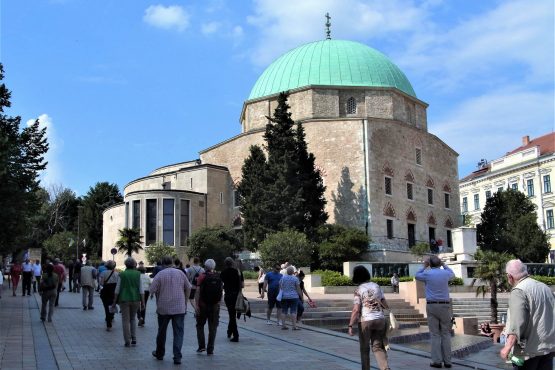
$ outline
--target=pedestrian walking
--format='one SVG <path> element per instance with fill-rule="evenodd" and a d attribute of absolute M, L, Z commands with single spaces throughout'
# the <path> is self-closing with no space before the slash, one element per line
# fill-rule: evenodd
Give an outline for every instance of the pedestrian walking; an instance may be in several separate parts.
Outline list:
<path fill-rule="evenodd" d="M 2 297 L 3 287 L 4 275 L 4 271 L 3 266 L 0 266 L 0 298 Z"/>
<path fill-rule="evenodd" d="M 202 352 L 207 351 L 207 355 L 212 355 L 214 351 L 214 346 L 219 320 L 220 303 L 222 296 L 222 282 L 220 277 L 214 270 L 216 266 L 214 259 L 207 259 L 204 264 L 205 272 L 200 275 L 197 280 L 197 289 L 195 295 L 196 324 L 198 347 L 197 352 Z M 208 321 L 208 345 L 206 346 L 204 327 Z"/>
<path fill-rule="evenodd" d="M 114 311 L 110 308 L 115 299 L 115 291 L 119 275 L 117 271 L 115 271 L 116 263 L 113 261 L 108 261 L 106 264 L 106 270 L 99 274 L 99 281 L 102 288 L 100 292 L 100 297 L 102 301 L 105 312 L 106 331 L 111 331 L 112 326 L 112 322 L 114 318 Z"/>
<path fill-rule="evenodd" d="M 82 302 L 83 310 L 93 310 L 94 308 L 93 304 L 94 300 L 94 291 L 96 283 L 96 270 L 91 264 L 90 260 L 87 260 L 85 264 L 81 269 L 80 276 L 80 284 L 82 291 Z"/>
<path fill-rule="evenodd" d="M 200 265 L 200 258 L 198 257 L 194 257 L 193 260 L 193 265 L 189 267 L 186 271 L 187 273 L 187 277 L 192 286 L 190 296 L 189 295 L 190 300 L 194 300 L 195 299 L 195 295 L 197 284 L 197 280 L 200 275 L 206 271 Z"/>
<path fill-rule="evenodd" d="M 304 283 L 305 273 L 301 270 L 300 270 L 297 276 L 299 280 L 299 282 L 301 293 L 297 310 L 297 323 L 300 323 L 302 319 L 302 316 L 304 312 L 304 296 L 306 295 L 307 296 L 309 305 L 314 306 L 313 302 L 305 288 Z"/>
<path fill-rule="evenodd" d="M 452 270 L 438 257 L 434 255 L 424 260 L 423 266 L 415 275 L 416 280 L 425 282 L 426 308 L 428 324 L 431 337 L 431 356 L 432 362 L 430 366 L 436 368 L 441 368 L 443 364 L 447 368 L 452 368 L 451 355 L 451 342 L 452 314 L 448 282 L 455 277 Z"/>
<path fill-rule="evenodd" d="M 107 267 L 106 266 L 106 262 L 103 261 L 102 260 L 97 269 L 97 274 L 96 278 L 97 282 L 96 287 L 96 292 L 99 292 L 101 287 L 100 280 L 100 274 L 105 271 L 106 271 Z"/>
<path fill-rule="evenodd" d="M 398 274 L 394 272 L 390 280 L 391 284 L 393 288 L 393 293 L 399 293 L 399 287 L 400 279 Z"/>
<path fill-rule="evenodd" d="M 387 354 L 385 348 L 384 341 L 386 334 L 386 322 L 383 309 L 388 307 L 385 297 L 380 287 L 375 283 L 370 281 L 370 275 L 366 267 L 359 265 L 354 268 L 352 282 L 358 286 L 354 294 L 353 308 L 348 328 L 349 335 L 354 336 L 353 327 L 358 321 L 358 331 L 360 350 L 362 370 L 370 370 L 370 348 L 371 348 L 380 370 L 389 370 Z"/>
<path fill-rule="evenodd" d="M 274 307 L 276 307 L 277 325 L 281 325 L 281 302 L 277 301 L 277 297 L 279 293 L 279 283 L 283 276 L 280 273 L 280 265 L 275 263 L 273 271 L 266 273 L 263 287 L 262 298 L 264 298 L 264 292 L 267 292 L 268 302 L 268 306 L 266 311 L 267 317 L 267 324 L 270 325 L 272 324 L 271 319 L 271 314 Z"/>
<path fill-rule="evenodd" d="M 300 288 L 300 280 L 294 275 L 295 269 L 293 266 L 287 266 L 286 271 L 287 275 L 283 276 L 279 282 L 279 286 L 282 293 L 281 305 L 282 309 L 282 330 L 287 330 L 286 319 L 289 315 L 293 330 L 299 330 L 296 324 L 297 310 L 299 303 L 299 297 L 303 294 Z"/>
<path fill-rule="evenodd" d="M 224 262 L 225 268 L 221 271 L 220 277 L 223 284 L 223 288 L 225 292 L 224 301 L 228 312 L 229 318 L 227 332 L 227 337 L 231 338 L 231 342 L 239 342 L 239 335 L 237 325 L 237 313 L 235 308 L 238 295 L 241 290 L 244 286 L 244 279 L 240 270 L 234 268 L 234 261 L 231 257 L 227 257 Z"/>
<path fill-rule="evenodd" d="M 12 286 L 13 296 L 16 296 L 16 292 L 20 279 L 20 278 L 22 271 L 22 267 L 20 263 L 16 260 L 11 267 L 10 271 L 10 275 L 12 283 Z"/>
<path fill-rule="evenodd" d="M 138 324 L 139 327 L 143 327 L 145 325 L 146 309 L 150 292 L 151 279 L 146 273 L 146 269 L 144 266 L 138 268 L 138 272 L 139 270 L 144 293 L 144 306 L 137 312 Z"/>
<path fill-rule="evenodd" d="M 33 292 L 36 293 L 41 280 L 42 272 L 42 267 L 40 263 L 40 260 L 37 259 L 33 265 L 33 278 L 34 276 L 33 283 Z"/>
<path fill-rule="evenodd" d="M 258 282 L 258 290 L 259 294 L 258 298 L 263 298 L 264 281 L 265 277 L 265 271 L 262 267 L 258 266 L 257 265 L 254 269 L 258 274 L 257 280 Z"/>
<path fill-rule="evenodd" d="M 43 276 L 39 285 L 39 292 L 41 295 L 42 303 L 40 315 L 41 321 L 45 321 L 47 317 L 48 322 L 52 322 L 53 311 L 59 283 L 59 278 L 58 274 L 54 273 L 54 266 L 48 263 L 45 267 L 45 271 Z M 48 312 L 46 311 L 48 306 Z"/>
<path fill-rule="evenodd" d="M 78 259 L 76 259 L 74 264 L 73 267 L 73 292 L 80 293 L 80 277 L 82 265 L 82 262 Z"/>
<path fill-rule="evenodd" d="M 59 297 L 66 279 L 66 271 L 63 264 L 61 263 L 59 258 L 55 258 L 53 264 L 53 271 L 57 274 L 59 278 L 58 282 L 57 293 L 55 303 L 56 308 L 59 304 Z"/>
<path fill-rule="evenodd" d="M 159 271 L 154 278 L 150 286 L 150 294 L 156 297 L 158 325 L 158 331 L 156 339 L 156 349 L 151 353 L 155 358 L 162 361 L 165 354 L 165 348 L 167 328 L 170 321 L 172 322 L 173 335 L 173 358 L 174 364 L 181 364 L 182 355 L 181 351 L 184 337 L 184 320 L 186 309 L 186 300 L 190 293 L 191 287 L 186 275 L 181 271 L 176 268 L 172 268 L 172 257 L 166 256 L 161 260 L 165 268 Z"/>
<path fill-rule="evenodd" d="M 553 370 L 553 358 L 555 354 L 555 297 L 550 288 L 546 285 L 529 277 L 526 265 L 519 260 L 510 260 L 506 266 L 506 272 L 509 284 L 513 287 L 510 293 L 509 304 L 510 315 L 507 324 L 507 336 L 505 345 L 500 352 L 501 359 L 512 359 L 514 370 Z"/>
<path fill-rule="evenodd" d="M 33 277 L 33 266 L 30 261 L 31 260 L 27 258 L 23 264 L 22 267 L 22 273 L 23 281 L 22 292 L 24 297 L 26 293 L 29 297 L 31 294 L 31 288 Z"/>
<path fill-rule="evenodd" d="M 117 302 L 119 304 L 121 311 L 124 342 L 125 347 L 135 346 L 137 342 L 136 331 L 136 315 L 138 310 L 144 306 L 144 299 L 143 294 L 144 292 L 141 281 L 140 274 L 136 269 L 137 262 L 129 256 L 125 261 L 126 270 L 119 274 L 118 280 L 116 285 L 114 301 L 112 305 L 113 311 Z"/>

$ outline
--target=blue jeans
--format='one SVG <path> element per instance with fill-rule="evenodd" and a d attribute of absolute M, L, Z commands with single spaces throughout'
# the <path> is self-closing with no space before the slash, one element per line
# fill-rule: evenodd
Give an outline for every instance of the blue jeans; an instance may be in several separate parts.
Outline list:
<path fill-rule="evenodd" d="M 172 322 L 173 336 L 173 359 L 182 359 L 181 351 L 184 335 L 184 320 L 185 314 L 167 315 L 162 315 L 158 314 L 158 332 L 156 340 L 156 353 L 157 357 L 163 357 L 165 353 L 166 334 L 168 325 L 170 321 Z"/>
<path fill-rule="evenodd" d="M 286 298 L 282 299 L 281 304 L 282 314 L 287 315 L 289 310 L 289 314 L 297 316 L 297 311 L 299 299 L 298 298 L 284 299 Z"/>

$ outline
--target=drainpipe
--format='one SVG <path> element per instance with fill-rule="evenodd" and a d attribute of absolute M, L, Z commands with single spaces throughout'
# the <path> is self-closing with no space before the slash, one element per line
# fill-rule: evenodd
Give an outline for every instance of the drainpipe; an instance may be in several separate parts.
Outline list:
<path fill-rule="evenodd" d="M 204 198 L 205 212 L 205 227 L 209 226 L 208 225 L 208 206 L 207 201 L 208 199 L 207 194 L 204 194 Z"/>
<path fill-rule="evenodd" d="M 364 183 L 366 195 L 365 209 L 366 221 L 365 227 L 366 235 L 369 235 L 369 231 L 371 220 L 371 215 L 369 211 L 370 198 L 369 183 L 369 152 L 367 147 L 368 143 L 367 132 L 368 134 L 368 124 L 367 119 L 363 119 L 362 122 L 363 145 L 364 163 Z"/>

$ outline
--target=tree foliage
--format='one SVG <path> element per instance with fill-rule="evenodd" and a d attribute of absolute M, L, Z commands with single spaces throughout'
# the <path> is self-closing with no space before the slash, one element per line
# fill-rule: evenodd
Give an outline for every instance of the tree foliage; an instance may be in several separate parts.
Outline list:
<path fill-rule="evenodd" d="M 549 245 L 547 235 L 541 229 L 537 223 L 537 217 L 535 206 L 525 194 L 515 190 L 508 189 L 494 194 L 487 202 L 481 216 L 481 222 L 477 227 L 478 246 L 482 249 L 513 254 L 524 262 L 544 262 L 549 252 Z"/>
<path fill-rule="evenodd" d="M 429 244 L 424 242 L 420 242 L 410 248 L 411 253 L 417 256 L 417 258 L 421 259 L 422 261 L 422 258 L 425 254 L 430 253 L 430 246 Z"/>
<path fill-rule="evenodd" d="M 86 240 L 85 250 L 91 258 L 100 256 L 102 248 L 102 237 L 103 213 L 108 207 L 122 202 L 123 198 L 117 185 L 106 182 L 97 182 L 94 186 L 89 188 L 89 190 L 82 200 L 82 204 L 80 242 L 84 239 Z"/>
<path fill-rule="evenodd" d="M 288 93 L 281 93 L 273 117 L 267 117 L 271 121 L 267 124 L 264 136 L 267 152 L 267 158 L 260 147 L 251 147 L 250 154 L 245 161 L 242 170 L 242 180 L 238 188 L 241 198 L 242 212 L 244 220 L 243 228 L 250 248 L 254 249 L 269 233 L 289 229 L 294 229 L 305 233 L 312 238 L 317 227 L 325 223 L 328 217 L 324 210 L 326 201 L 323 195 L 325 190 L 320 172 L 316 167 L 314 155 L 308 152 L 303 125 L 300 123 L 295 126 L 287 103 Z"/>
<path fill-rule="evenodd" d="M 286 230 L 270 234 L 260 245 L 259 252 L 264 265 L 270 267 L 276 264 L 280 264 L 287 261 L 296 266 L 308 266 L 311 262 L 311 258 L 313 253 L 314 245 L 305 234 L 295 230 Z"/>
<path fill-rule="evenodd" d="M 223 268 L 223 262 L 226 257 L 233 257 L 235 253 L 242 249 L 242 244 L 236 231 L 230 227 L 218 226 L 208 227 L 199 229 L 192 234 L 189 240 L 189 244 L 186 249 L 187 254 L 190 258 L 199 257 L 203 262 L 207 259 L 213 259 L 216 263 L 216 268 L 220 270 Z"/>
<path fill-rule="evenodd" d="M 317 231 L 319 243 L 318 247 L 319 251 L 320 266 L 326 269 L 338 271 L 342 271 L 343 266 L 343 262 L 350 261 L 356 261 L 361 259 L 363 253 L 368 250 L 369 239 L 365 232 L 359 229 L 353 228 L 349 228 L 344 226 L 327 224 L 320 227 Z"/>
<path fill-rule="evenodd" d="M 117 246 L 119 252 L 131 257 L 133 253 L 137 253 L 143 249 L 141 242 L 142 237 L 140 234 L 140 229 L 128 228 L 122 228 L 124 229 L 118 230 L 120 237 L 116 243 L 116 248 Z"/>
<path fill-rule="evenodd" d="M 68 261 L 75 258 L 76 254 L 76 244 L 75 246 L 76 235 L 69 231 L 63 231 L 52 235 L 47 239 L 43 242 L 44 249 L 44 253 L 51 258 L 59 258 L 63 261 Z"/>
<path fill-rule="evenodd" d="M 153 245 L 151 245 L 146 248 L 145 251 L 147 262 L 151 265 L 155 265 L 156 263 L 161 261 L 163 257 L 168 256 L 172 257 L 173 260 L 177 257 L 176 248 L 172 246 L 166 244 L 162 242 L 157 242 Z"/>
<path fill-rule="evenodd" d="M 49 148 L 46 137 L 46 128 L 39 128 L 38 120 L 21 130 L 21 116 L 12 117 L 4 113 L 5 109 L 11 106 L 11 93 L 3 82 L 0 86 L 0 208 L 3 212 L 0 212 L 0 253 L 15 251 L 17 243 L 23 243 L 31 226 L 31 218 L 40 208 L 41 204 L 37 191 L 39 187 L 39 173 L 46 168 L 47 163 L 43 158 Z M 0 64 L 0 82 L 4 77 L 3 65 Z"/>

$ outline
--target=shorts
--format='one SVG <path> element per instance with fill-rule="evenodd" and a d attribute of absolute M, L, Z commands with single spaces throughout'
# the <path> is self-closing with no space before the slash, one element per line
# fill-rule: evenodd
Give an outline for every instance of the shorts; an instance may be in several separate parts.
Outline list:
<path fill-rule="evenodd" d="M 299 300 L 298 298 L 294 298 L 290 299 L 282 299 L 281 305 L 282 311 L 282 313 L 286 315 L 288 314 L 288 310 L 290 311 L 289 314 L 296 315 L 298 306 Z"/>
<path fill-rule="evenodd" d="M 274 307 L 277 307 L 279 310 L 281 307 L 281 302 L 277 301 L 277 297 L 279 293 L 279 291 L 268 291 L 268 307 L 271 311 Z"/>

